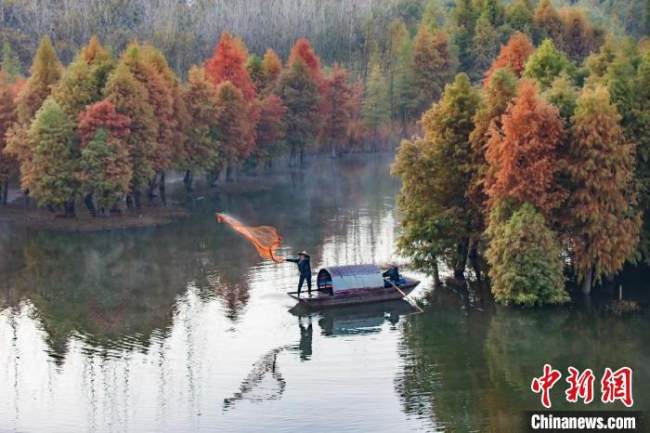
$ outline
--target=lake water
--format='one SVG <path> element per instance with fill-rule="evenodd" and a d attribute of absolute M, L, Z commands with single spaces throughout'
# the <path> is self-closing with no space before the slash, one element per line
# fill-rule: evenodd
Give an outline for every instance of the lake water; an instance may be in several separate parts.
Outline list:
<path fill-rule="evenodd" d="M 212 193 L 188 203 L 192 217 L 164 227 L 90 234 L 62 234 L 0 228 L 0 432 L 411 432 L 520 432 L 521 411 L 541 408 L 539 397 L 530 391 L 531 377 L 540 375 L 545 362 L 563 371 L 570 365 L 595 369 L 599 378 L 603 368 L 633 367 L 636 409 L 650 410 L 650 317 L 645 312 L 621 319 L 609 315 L 599 306 L 583 301 L 558 309 L 519 310 L 495 307 L 476 293 L 444 288 L 433 290 L 431 280 L 416 272 L 404 271 L 424 281 L 412 296 L 424 307 L 419 315 L 404 301 L 304 316 L 289 311 L 295 303 L 285 293 L 298 283 L 295 265 L 263 262 L 247 242 L 213 220 L 215 210 L 226 211 L 253 225 L 273 225 L 284 235 L 285 255 L 307 249 L 312 255 L 312 266 L 398 261 L 394 249 L 397 232 L 395 198 L 399 183 L 388 176 L 389 158 L 380 156 L 313 161 L 306 172 L 247 181 L 227 193 Z M 552 392 L 554 408 L 571 408 L 561 402 L 564 386 L 558 385 Z M 624 283 L 643 294 L 644 283 Z"/>

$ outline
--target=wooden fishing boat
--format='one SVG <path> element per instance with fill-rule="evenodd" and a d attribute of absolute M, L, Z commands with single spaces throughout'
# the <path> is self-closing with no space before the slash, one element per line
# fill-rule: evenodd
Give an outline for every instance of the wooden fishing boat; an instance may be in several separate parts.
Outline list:
<path fill-rule="evenodd" d="M 379 267 L 374 265 L 349 265 L 347 266 L 328 267 L 320 270 L 317 277 L 316 291 L 312 291 L 311 297 L 305 289 L 299 297 L 297 292 L 288 292 L 288 295 L 297 300 L 301 304 L 312 309 L 321 309 L 349 305 L 384 301 L 400 299 L 407 295 L 419 284 L 418 280 L 401 276 L 397 281 L 385 280 Z"/>

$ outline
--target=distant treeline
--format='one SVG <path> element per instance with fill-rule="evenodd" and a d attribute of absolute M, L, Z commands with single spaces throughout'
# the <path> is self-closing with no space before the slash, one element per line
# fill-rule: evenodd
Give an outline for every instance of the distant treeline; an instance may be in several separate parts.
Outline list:
<path fill-rule="evenodd" d="M 24 68 L 29 65 L 41 36 L 49 36 L 64 63 L 71 62 L 77 52 L 94 34 L 115 53 L 120 52 L 133 40 L 146 41 L 161 49 L 176 72 L 183 77 L 192 64 L 197 64 L 207 57 L 220 33 L 226 30 L 240 36 L 252 52 L 262 55 L 266 48 L 272 48 L 283 57 L 287 57 L 295 39 L 307 37 L 325 62 L 342 64 L 355 73 L 363 68 L 363 55 L 375 39 L 382 46 L 392 21 L 401 20 L 414 32 L 417 25 L 428 12 L 436 10 L 442 23 L 455 9 L 454 0 L 240 0 L 0 0 L 0 40 L 9 42 L 18 53 Z M 554 0 L 555 7 L 574 6 L 583 8 L 596 24 L 611 32 L 639 37 L 649 32 L 648 2 L 644 0 Z M 525 0 L 526 5 L 533 10 L 538 2 L 534 0 Z M 471 0 L 477 6 L 482 0 Z M 510 5 L 513 14 L 518 8 Z M 506 4 L 523 3 L 515 0 Z"/>

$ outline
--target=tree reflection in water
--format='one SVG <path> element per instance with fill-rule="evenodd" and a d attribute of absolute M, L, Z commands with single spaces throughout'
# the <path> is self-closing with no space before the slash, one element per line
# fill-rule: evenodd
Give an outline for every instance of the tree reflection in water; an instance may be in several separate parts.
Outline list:
<path fill-rule="evenodd" d="M 434 291 L 429 298 L 430 303 L 423 314 L 410 317 L 403 328 L 404 372 L 396 379 L 396 390 L 401 394 L 405 411 L 419 418 L 428 418 L 436 431 L 451 432 L 480 431 L 490 433 L 522 432 L 522 411 L 542 409 L 538 396 L 529 391 L 532 378 L 539 375 L 544 364 L 549 363 L 565 375 L 569 365 L 579 369 L 592 368 L 599 380 L 604 367 L 631 366 L 634 370 L 634 391 L 638 410 L 649 410 L 650 384 L 650 348 L 640 342 L 647 341 L 647 314 L 622 319 L 606 314 L 603 309 L 588 305 L 576 305 L 561 308 L 525 309 L 508 308 L 485 304 L 485 310 L 467 309 L 465 300 L 456 293 L 444 287 Z M 608 406 L 596 401 L 589 406 L 565 403 L 564 398 L 565 383 L 563 379 L 552 391 L 553 410 L 624 409 L 622 405 Z M 596 382 L 595 391 L 597 401 L 600 390 Z"/>

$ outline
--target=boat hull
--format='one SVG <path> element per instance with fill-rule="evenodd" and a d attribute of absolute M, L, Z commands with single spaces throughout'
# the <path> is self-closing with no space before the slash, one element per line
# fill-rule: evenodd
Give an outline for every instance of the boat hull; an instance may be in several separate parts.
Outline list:
<path fill-rule="evenodd" d="M 403 295 L 393 287 L 378 287 L 376 288 L 361 288 L 338 293 L 334 296 L 320 292 L 315 293 L 310 296 L 304 292 L 299 298 L 296 292 L 288 292 L 288 295 L 295 299 L 301 304 L 311 309 L 321 309 L 360 304 L 388 301 L 403 298 Z M 418 280 L 406 278 L 404 283 L 398 286 L 403 293 L 407 295 L 419 284 Z"/>

